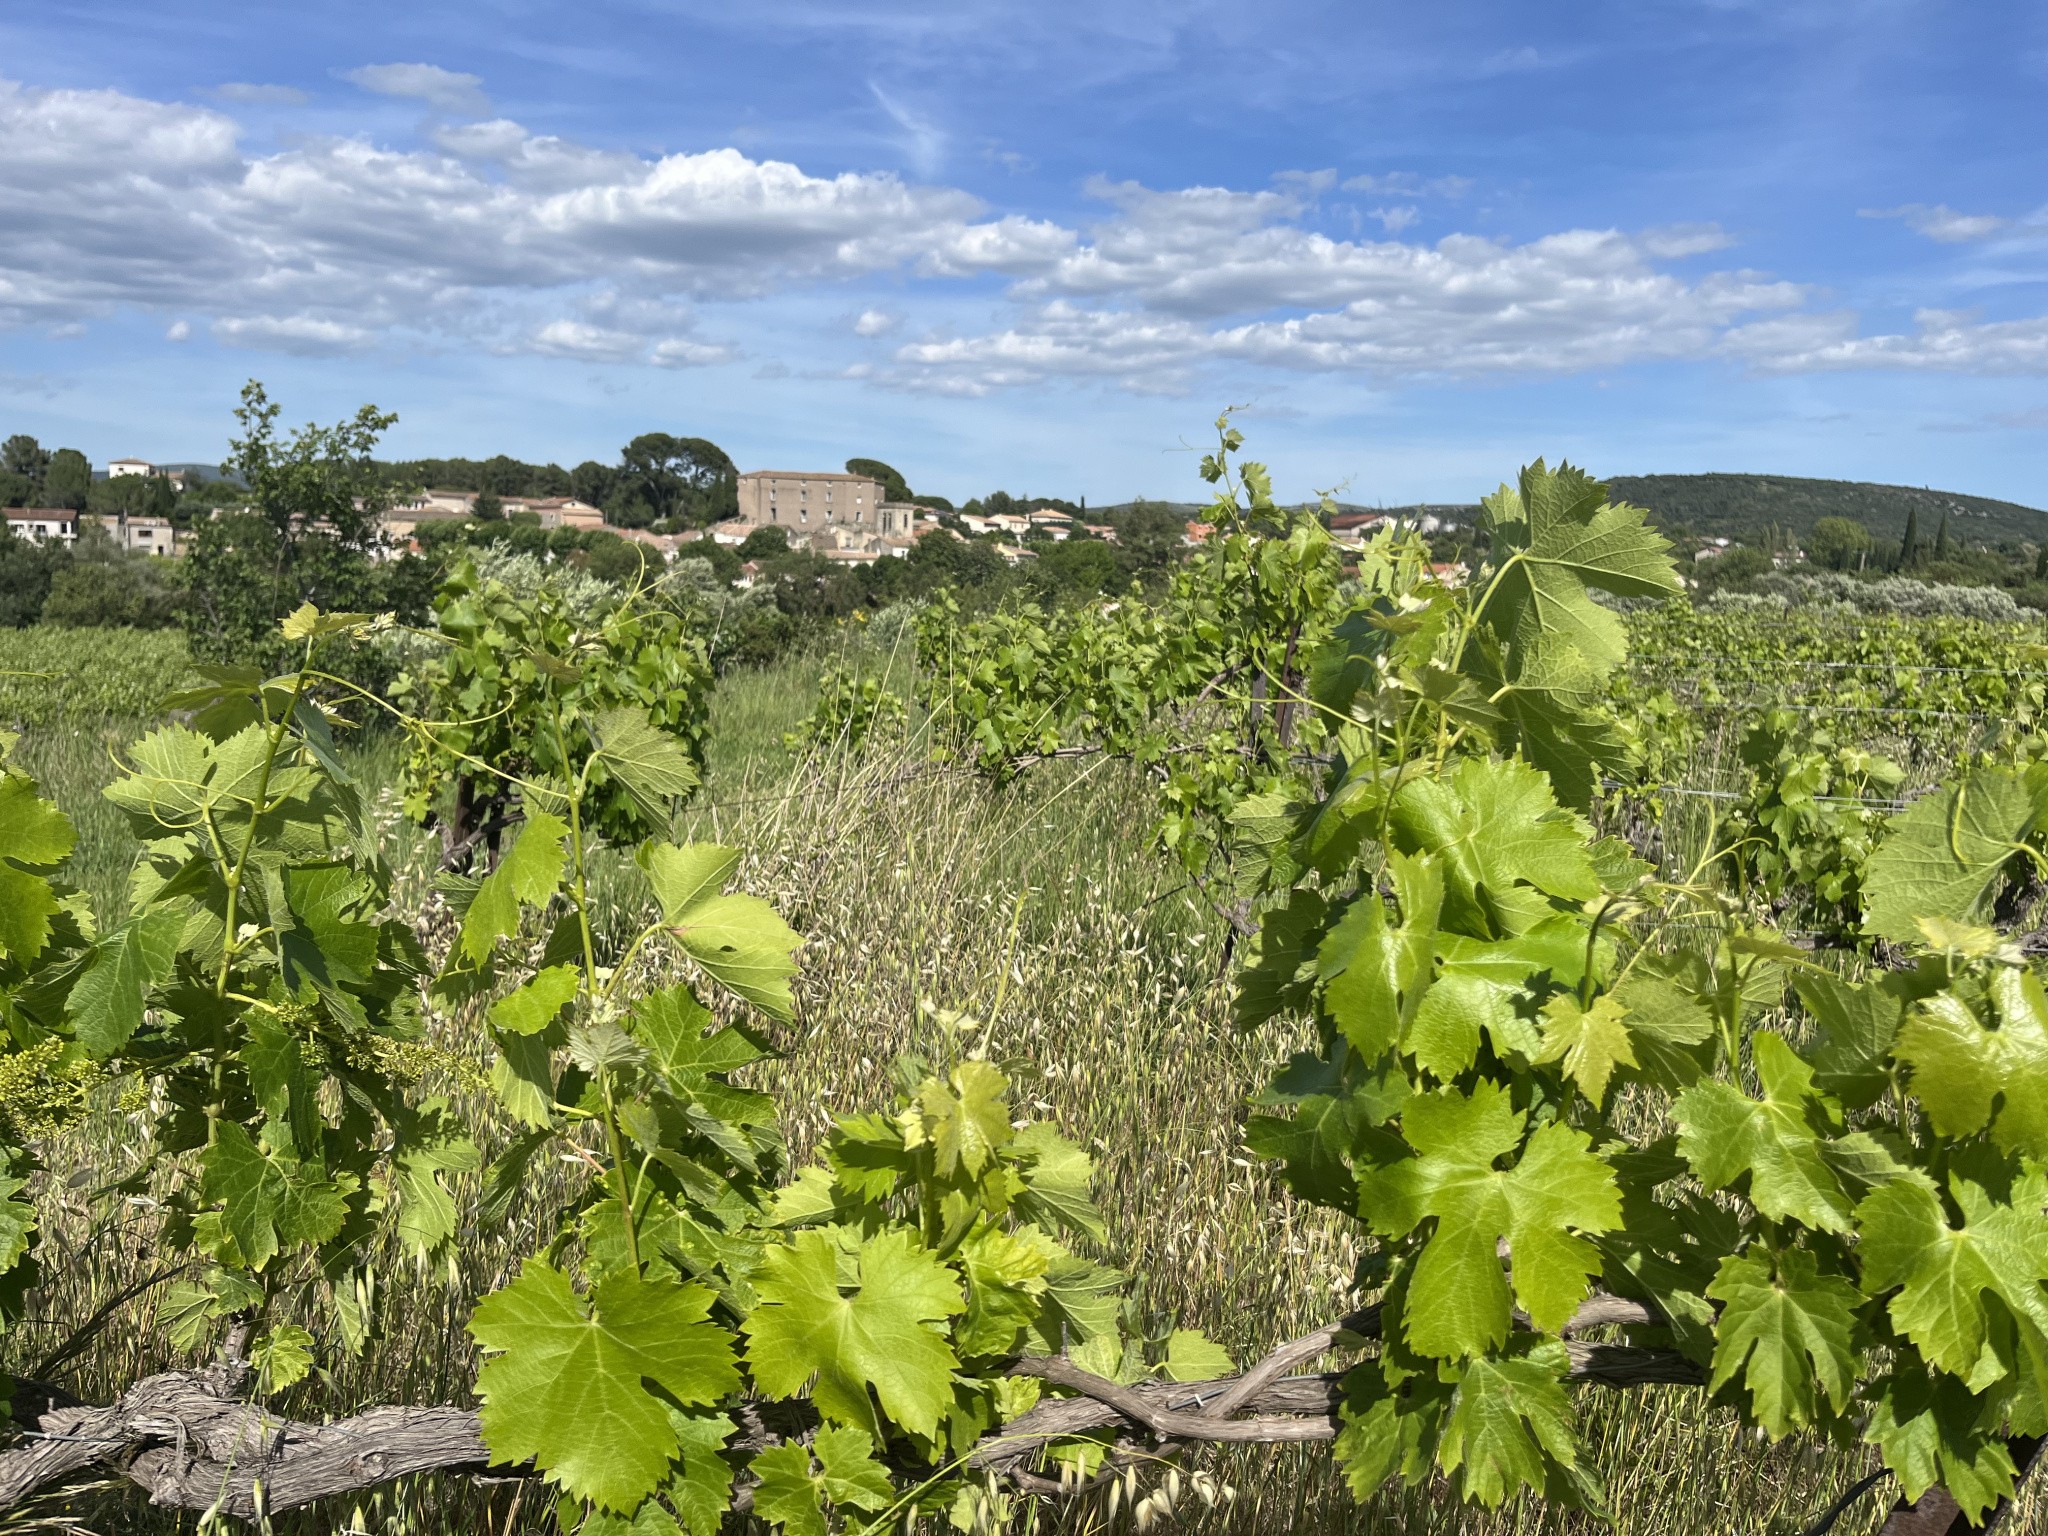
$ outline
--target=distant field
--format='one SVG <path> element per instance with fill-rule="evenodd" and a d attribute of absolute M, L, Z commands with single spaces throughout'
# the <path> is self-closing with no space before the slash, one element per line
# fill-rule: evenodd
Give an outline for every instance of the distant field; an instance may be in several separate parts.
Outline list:
<path fill-rule="evenodd" d="M 0 632 L 0 728 L 15 729 L 88 721 L 110 716 L 135 716 L 153 713 L 166 693 L 192 678 L 192 668 L 184 634 L 175 630 L 79 629 L 42 625 Z"/>

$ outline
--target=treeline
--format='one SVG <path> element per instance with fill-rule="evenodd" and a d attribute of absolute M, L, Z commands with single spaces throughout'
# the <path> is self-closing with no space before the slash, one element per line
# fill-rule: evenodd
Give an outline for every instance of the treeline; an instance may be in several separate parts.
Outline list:
<path fill-rule="evenodd" d="M 535 466 L 511 459 L 385 461 L 374 451 L 395 418 L 366 406 L 348 421 L 286 430 L 262 385 L 250 384 L 235 413 L 238 426 L 222 475 L 171 507 L 189 533 L 181 561 L 128 552 L 90 524 L 72 547 L 0 533 L 0 625 L 184 626 L 198 660 L 283 665 L 276 622 L 306 600 L 327 610 L 390 611 L 407 623 L 428 622 L 431 597 L 444 571 L 466 547 L 496 547 L 575 567 L 621 586 L 654 582 L 674 602 L 710 609 L 718 664 L 766 662 L 822 624 L 947 591 L 969 612 L 1013 601 L 1056 607 L 1158 585 L 1185 552 L 1186 513 L 1162 504 L 1139 502 L 1089 515 L 1107 539 L 1080 526 L 1063 542 L 1038 529 L 1016 541 L 974 537 L 945 498 L 917 495 L 900 472 L 876 459 L 850 459 L 847 471 L 876 477 L 888 496 L 934 508 L 944 526 L 916 540 L 906 554 L 857 565 L 791 546 L 781 527 L 759 529 L 737 548 L 704 536 L 683 542 L 672 567 L 650 545 L 605 529 L 543 528 L 532 514 L 430 521 L 415 530 L 420 553 L 393 558 L 381 540 L 381 519 L 418 487 L 461 489 L 496 498 L 569 494 L 602 506 L 619 530 L 699 531 L 735 512 L 733 462 L 705 440 L 646 433 L 626 445 L 617 465 Z M 18 438 L 7 445 L 36 505 L 58 504 L 82 464 Z M 1051 507 L 1084 516 L 1081 504 L 995 491 L 966 505 L 993 513 Z M 86 485 L 87 500 L 102 486 L 162 499 L 167 480 L 129 477 Z"/>
<path fill-rule="evenodd" d="M 86 455 L 72 448 L 45 449 L 32 435 L 15 434 L 0 442 L 0 508 L 48 508 L 103 515 L 150 515 L 167 517 L 180 526 L 236 499 L 242 489 L 227 480 L 186 475 L 182 491 L 166 476 L 125 476 L 94 481 Z"/>

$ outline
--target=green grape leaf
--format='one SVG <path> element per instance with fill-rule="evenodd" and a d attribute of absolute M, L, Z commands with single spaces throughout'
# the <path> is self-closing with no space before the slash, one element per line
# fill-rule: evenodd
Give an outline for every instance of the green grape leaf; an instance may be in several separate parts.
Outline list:
<path fill-rule="evenodd" d="M 654 1062 L 669 1079 L 692 1083 L 701 1082 L 708 1074 L 730 1072 L 762 1058 L 765 1050 L 740 1029 L 719 1026 L 715 1017 L 685 986 L 673 986 L 645 995 L 635 1003 L 629 1019 L 634 1037 L 647 1047 Z"/>
<path fill-rule="evenodd" d="M 1805 1009 L 1820 1027 L 1822 1036 L 1811 1054 L 1816 1088 L 1840 1100 L 1848 1110 L 1864 1109 L 1877 1102 L 1891 1087 L 1889 1059 L 1911 997 L 1888 977 L 1856 984 L 1822 971 L 1802 971 L 1793 977 L 1793 986 Z"/>
<path fill-rule="evenodd" d="M 1595 1503 L 1599 1493 L 1589 1471 L 1578 1466 L 1571 1405 L 1562 1382 L 1570 1362 L 1563 1342 L 1546 1339 L 1517 1356 L 1475 1358 L 1462 1367 L 1436 1452 L 1444 1473 L 1459 1476 L 1462 1495 L 1491 1509 L 1524 1487 L 1563 1496 L 1562 1502 Z"/>
<path fill-rule="evenodd" d="M 1638 1065 L 1624 1002 L 1612 992 L 1595 998 L 1590 1007 L 1581 1007 L 1575 994 L 1561 992 L 1543 1007 L 1544 1026 L 1538 1062 L 1562 1062 L 1564 1073 L 1598 1109 L 1603 1104 L 1607 1086 L 1617 1067 L 1634 1067 Z"/>
<path fill-rule="evenodd" d="M 1776 1032 L 1759 1031 L 1752 1040 L 1753 1058 L 1766 1095 L 1758 1102 L 1728 1082 L 1697 1082 L 1677 1098 L 1672 1111 L 1680 1127 L 1679 1150 L 1708 1189 L 1725 1189 L 1748 1176 L 1750 1202 L 1770 1220 L 1797 1220 L 1817 1230 L 1841 1232 L 1849 1229 L 1851 1206 L 1839 1180 L 1822 1155 L 1813 1119 L 1832 1107 L 1813 1090 L 1813 1071 Z"/>
<path fill-rule="evenodd" d="M 1444 1417 L 1455 1395 L 1455 1383 L 1436 1379 L 1436 1373 L 1413 1375 L 1402 1371 L 1383 1358 L 1363 1360 L 1345 1374 L 1339 1414 L 1341 1426 L 1332 1449 L 1354 1497 L 1362 1503 L 1396 1474 L 1415 1484 L 1431 1474 L 1432 1459 L 1441 1442 Z M 1389 1313 L 1384 1320 L 1398 1328 L 1398 1318 Z M 1398 1312 L 1398 1299 L 1390 1300 L 1391 1312 Z"/>
<path fill-rule="evenodd" d="M 1780 1254 L 1775 1269 L 1768 1254 L 1756 1251 L 1725 1257 L 1707 1294 L 1724 1305 L 1717 1323 L 1711 1390 L 1717 1392 L 1739 1376 L 1747 1390 L 1755 1419 L 1775 1438 L 1820 1422 L 1819 1401 L 1822 1395 L 1836 1414 L 1846 1409 L 1858 1374 L 1858 1356 L 1852 1345 L 1856 1288 L 1840 1275 L 1823 1275 L 1813 1253 L 1793 1248 Z"/>
<path fill-rule="evenodd" d="M 1437 861 L 1426 855 L 1410 856 L 1395 852 L 1388 859 L 1388 871 L 1395 887 L 1401 915 L 1399 926 L 1388 924 L 1385 906 L 1376 889 L 1369 887 L 1348 907 L 1318 949 L 1318 975 L 1324 984 L 1324 1003 L 1330 1015 L 1367 1062 L 1375 1060 L 1399 1042 L 1423 1000 L 1432 977 L 1436 923 L 1444 886 Z"/>
<path fill-rule="evenodd" d="M 284 1325 L 271 1330 L 250 1349 L 249 1361 L 257 1372 L 259 1396 L 287 1390 L 311 1373 L 314 1358 L 314 1338 L 305 1328 L 295 1325 Z"/>
<path fill-rule="evenodd" d="M 1012 1349 L 1021 1330 L 1036 1321 L 1052 1245 L 1027 1228 L 1013 1234 L 993 1225 L 985 1225 L 962 1243 L 956 1253 L 967 1280 L 965 1315 L 954 1331 L 955 1343 L 962 1357 L 1001 1355 Z"/>
<path fill-rule="evenodd" d="M 1236 1370 L 1233 1360 L 1225 1349 L 1198 1330 L 1178 1327 L 1169 1335 L 1164 1370 L 1167 1379 L 1177 1382 L 1207 1381 L 1231 1376 Z"/>
<path fill-rule="evenodd" d="M 538 1129 L 549 1125 L 553 1111 L 555 1082 L 551 1051 L 546 1034 L 529 1036 L 498 1034 L 493 1038 L 498 1052 L 491 1065 L 490 1081 L 493 1093 L 508 1112 L 525 1125 Z"/>
<path fill-rule="evenodd" d="M 472 962 L 481 962 L 500 941 L 518 933 L 520 905 L 544 906 L 559 889 L 566 865 L 569 828 L 560 818 L 528 805 L 526 819 L 512 845 L 476 891 L 461 921 L 461 948 Z"/>
<path fill-rule="evenodd" d="M 347 1216 L 346 1192 L 317 1168 L 259 1146 L 239 1123 L 225 1119 L 214 1122 L 213 1138 L 201 1156 L 203 1197 L 223 1204 L 222 1220 L 244 1263 L 260 1272 L 285 1246 L 321 1244 L 338 1234 Z"/>
<path fill-rule="evenodd" d="M 2048 1159 L 2048 996 L 2033 971 L 2017 966 L 1997 966 L 1989 977 L 1988 1000 L 1997 1028 L 1987 1029 L 1964 999 L 1948 990 L 1922 1001 L 1901 1028 L 1894 1049 L 1898 1058 L 1913 1069 L 1911 1085 L 1941 1135 L 1952 1137 L 1970 1136 L 1991 1123 L 1993 1138 L 2002 1149 L 2020 1151 L 2037 1160 Z"/>
<path fill-rule="evenodd" d="M 533 1462 L 569 1493 L 624 1514 L 659 1486 L 682 1445 L 668 1404 L 709 1405 L 740 1385 L 729 1334 L 706 1318 L 714 1298 L 710 1291 L 620 1270 L 596 1282 L 587 1297 L 577 1295 L 566 1275 L 539 1259 L 528 1259 L 517 1280 L 481 1301 L 470 1324 L 471 1333 L 492 1356 L 478 1374 L 482 1429 L 495 1464 Z"/>
<path fill-rule="evenodd" d="M 826 1536 L 829 1531 L 809 1448 L 799 1443 L 787 1442 L 759 1451 L 748 1466 L 759 1482 L 754 1495 L 754 1512 L 765 1521 L 782 1527 L 791 1536 Z"/>
<path fill-rule="evenodd" d="M 1714 1028 L 1712 1016 L 1697 998 L 1663 977 L 1638 972 L 1625 979 L 1613 992 L 1626 1010 L 1626 1022 L 1636 1060 L 1633 1067 L 1621 1070 L 1622 1079 L 1648 1082 L 1671 1093 L 1686 1087 L 1710 1070 Z"/>
<path fill-rule="evenodd" d="M 1590 857 L 1585 823 L 1558 807 L 1545 774 L 1521 761 L 1465 758 L 1446 777 L 1412 779 L 1395 794 L 1389 817 L 1392 837 L 1402 852 L 1435 854 L 1442 867 L 1443 891 L 1440 918 L 1443 928 L 1475 938 L 1493 938 L 1521 932 L 1550 915 L 1550 896 L 1580 902 L 1600 895 L 1602 888 Z"/>
<path fill-rule="evenodd" d="M 873 1441 L 867 1433 L 855 1428 L 827 1427 L 818 1432 L 810 1449 L 791 1443 L 759 1453 L 750 1465 L 761 1481 L 755 1496 L 755 1511 L 773 1524 L 780 1524 L 793 1536 L 827 1536 L 826 1514 L 837 1505 L 877 1512 L 890 1508 L 895 1496 L 886 1471 L 873 1457 Z"/>
<path fill-rule="evenodd" d="M 38 1227 L 38 1214 L 33 1206 L 16 1198 L 27 1186 L 27 1179 L 0 1173 L 0 1276 L 13 1271 L 29 1253 L 33 1234 Z"/>
<path fill-rule="evenodd" d="M 801 1170 L 793 1181 L 776 1192 L 772 1199 L 771 1218 L 774 1225 L 781 1227 L 797 1227 L 835 1220 L 842 1212 L 842 1205 L 831 1168 L 813 1166 Z"/>
<path fill-rule="evenodd" d="M 1396 1060 L 1384 1060 L 1371 1070 L 1360 1070 L 1352 1057 L 1340 1064 L 1305 1052 L 1295 1054 L 1254 1103 L 1263 1106 L 1293 1106 L 1293 1116 L 1249 1115 L 1245 1128 L 1246 1146 L 1258 1154 L 1284 1163 L 1283 1177 L 1303 1198 L 1350 1213 L 1357 1210 L 1357 1191 L 1349 1166 L 1375 1138 L 1373 1132 L 1397 1115 L 1414 1088 Z"/>
<path fill-rule="evenodd" d="M 736 1428 L 733 1420 L 722 1413 L 686 1414 L 671 1410 L 670 1419 L 682 1451 L 684 1474 L 671 1480 L 666 1494 L 687 1536 L 719 1536 L 730 1505 L 734 1474 L 731 1466 L 719 1453 Z"/>
<path fill-rule="evenodd" d="M 1984 1512 L 2014 1494 L 2018 1475 L 2004 1437 L 1965 1384 L 1950 1375 L 1917 1369 L 1890 1372 L 1870 1397 L 1870 1420 L 1864 1438 L 1878 1446 L 1885 1464 L 1897 1476 L 1904 1499 L 1914 1504 L 1933 1486 L 1948 1490 L 1972 1525 L 1981 1524 Z"/>
<path fill-rule="evenodd" d="M 978 1179 L 1013 1135 L 1007 1099 L 1008 1079 L 986 1060 L 969 1059 L 953 1070 L 946 1080 L 928 1079 L 919 1089 L 915 1109 L 906 1115 L 905 1147 L 932 1146 L 937 1175 L 950 1180 L 963 1167 L 970 1177 Z"/>
<path fill-rule="evenodd" d="M 1943 917 L 1966 923 L 1983 923 L 1994 886 L 2024 838 L 2037 829 L 2042 806 L 2021 773 L 1998 767 L 1980 768 L 1918 800 L 1887 822 L 1887 833 L 1864 868 L 1861 886 L 1867 897 L 1865 928 L 1872 934 L 1899 942 L 1919 942 L 1921 917 Z"/>
<path fill-rule="evenodd" d="M 280 621 L 280 631 L 285 641 L 296 642 L 368 626 L 373 620 L 370 614 L 343 612 L 323 613 L 309 600 Z"/>
<path fill-rule="evenodd" d="M 1428 1216 L 1438 1221 L 1417 1262 L 1405 1320 L 1408 1342 L 1421 1354 L 1450 1359 L 1480 1354 L 1505 1341 L 1510 1323 L 1509 1279 L 1503 1275 L 1499 1247 L 1503 1238 L 1509 1245 L 1514 1297 L 1540 1332 L 1560 1330 L 1587 1293 L 1589 1278 L 1602 1267 L 1600 1253 L 1584 1236 L 1614 1230 L 1621 1222 L 1620 1198 L 1611 1167 L 1591 1152 L 1590 1137 L 1562 1123 L 1546 1124 L 1523 1142 L 1526 1119 L 1497 1084 L 1482 1079 L 1468 1096 L 1449 1088 L 1411 1098 L 1403 1110 L 1402 1136 L 1420 1155 L 1360 1173 L 1360 1207 L 1374 1229 L 1389 1237 L 1403 1237 Z M 1496 1161 L 1519 1148 L 1522 1155 L 1512 1169 L 1497 1169 Z"/>
<path fill-rule="evenodd" d="M 1028 1346 L 1035 1352 L 1056 1354 L 1065 1351 L 1070 1344 L 1114 1336 L 1118 1330 L 1127 1276 L 1118 1271 L 1060 1250 L 1049 1257 L 1042 1310 L 1027 1331 Z"/>
<path fill-rule="evenodd" d="M 398 1195 L 397 1235 L 408 1250 L 422 1256 L 433 1253 L 456 1234 L 459 1214 L 442 1175 L 477 1171 L 482 1161 L 476 1144 L 439 1112 L 437 1103 L 421 1114 L 410 1116 L 392 1160 L 392 1183 Z"/>
<path fill-rule="evenodd" d="M 10 958 L 22 964 L 35 959 L 49 940 L 52 919 L 61 904 L 48 879 L 33 870 L 56 866 L 69 856 L 77 839 L 71 823 L 52 803 L 38 797 L 34 784 L 22 774 L 0 773 L 0 959 Z"/>
<path fill-rule="evenodd" d="M 1475 1062 L 1483 1030 L 1499 1055 L 1534 1058 L 1541 1050 L 1541 1037 L 1535 1022 L 1535 1003 L 1550 982 L 1575 986 L 1582 973 L 1586 947 L 1584 924 L 1572 917 L 1555 917 L 1510 938 L 1488 940 L 1447 933 L 1437 935 L 1438 977 L 1424 994 L 1402 1045 L 1423 1069 L 1443 1082 L 1456 1078 Z"/>
<path fill-rule="evenodd" d="M 1093 1197 L 1094 1164 L 1084 1149 L 1059 1134 L 1051 1122 L 1037 1121 L 1013 1135 L 1011 1154 L 1020 1159 L 1025 1188 L 1012 1202 L 1012 1210 L 1022 1219 L 1102 1240 L 1105 1230 L 1102 1215 Z"/>
<path fill-rule="evenodd" d="M 525 1036 L 536 1035 L 548 1028 L 575 996 L 582 980 L 581 969 L 571 965 L 557 965 L 542 969 L 512 993 L 492 1004 L 489 1014 L 492 1025 L 506 1033 Z"/>
<path fill-rule="evenodd" d="M 1484 611 L 1485 622 L 1519 651 L 1547 656 L 1565 649 L 1601 678 L 1626 656 L 1627 635 L 1618 616 L 1590 599 L 1589 586 L 1624 596 L 1666 596 L 1682 590 L 1667 540 L 1650 525 L 1642 508 L 1607 501 L 1607 487 L 1566 462 L 1551 471 L 1541 459 L 1522 470 L 1517 489 L 1504 486 L 1483 501 L 1483 520 L 1503 553 L 1512 552 L 1499 572 Z"/>
<path fill-rule="evenodd" d="M 598 757 L 650 821 L 665 824 L 675 802 L 694 793 L 702 781 L 696 766 L 676 737 L 656 728 L 642 711 L 620 708 L 605 711 L 594 721 L 594 734 L 599 745 Z"/>
<path fill-rule="evenodd" d="M 2016 1184 L 2011 1205 L 1996 1201 L 1977 1184 L 1957 1178 L 1951 1188 L 1964 1222 L 1952 1227 L 1938 1195 L 1926 1180 L 1896 1180 L 1868 1195 L 1856 1210 L 1863 1290 L 1874 1297 L 1897 1288 L 1888 1308 L 1894 1327 L 1932 1363 L 1980 1393 L 2006 1373 L 1991 1340 L 1996 1323 L 1983 1298 L 1992 1296 L 2031 1339 L 2028 1351 L 2037 1390 L 2048 1396 L 2048 1274 L 2048 1224 L 2041 1217 L 2048 1200 L 2048 1178 L 2035 1172 Z"/>
<path fill-rule="evenodd" d="M 77 1041 L 98 1060 L 116 1055 L 140 1027 L 151 991 L 171 975 L 185 923 L 184 915 L 172 908 L 155 908 L 133 917 L 94 944 L 91 962 L 70 991 L 65 1010 Z"/>
<path fill-rule="evenodd" d="M 952 1399 L 952 1374 L 959 1363 L 943 1334 L 931 1326 L 965 1309 L 957 1282 L 909 1231 L 894 1228 L 866 1240 L 860 1247 L 853 1295 L 841 1295 L 836 1252 L 830 1238 L 817 1231 L 799 1232 L 787 1246 L 767 1249 L 756 1285 L 761 1300 L 746 1322 L 748 1360 L 759 1388 L 772 1397 L 793 1398 L 816 1376 L 812 1399 L 827 1419 L 885 1434 L 868 1393 L 871 1387 L 889 1418 L 916 1434 L 931 1437 Z"/>
<path fill-rule="evenodd" d="M 719 894 L 732 879 L 740 862 L 740 850 L 723 845 L 696 843 L 681 846 L 654 841 L 644 846 L 639 855 L 666 918 L 673 922 L 692 907 Z"/>
<path fill-rule="evenodd" d="M 789 982 L 798 969 L 792 953 L 802 941 L 767 902 L 751 895 L 718 893 L 738 864 L 738 850 L 703 844 L 683 846 L 649 843 L 641 854 L 669 931 L 687 955 L 718 983 L 778 1019 L 789 1020 L 795 1015 Z"/>

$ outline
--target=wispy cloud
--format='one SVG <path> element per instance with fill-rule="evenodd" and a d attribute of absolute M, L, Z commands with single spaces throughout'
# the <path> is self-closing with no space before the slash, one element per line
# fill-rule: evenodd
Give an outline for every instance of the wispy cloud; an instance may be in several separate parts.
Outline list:
<path fill-rule="evenodd" d="M 2000 216 L 1964 214 L 1944 204 L 1929 205 L 1914 203 L 1890 209 L 1859 209 L 1860 217 L 1875 219 L 1901 219 L 1915 232 L 1942 243 L 1964 243 L 1990 238 L 2006 229 L 2011 221 Z"/>
<path fill-rule="evenodd" d="M 390 63 L 364 66 L 341 72 L 341 77 L 367 91 L 384 96 L 417 100 L 457 116 L 486 117 L 492 108 L 479 76 L 456 72 L 428 63 Z"/>
<path fill-rule="evenodd" d="M 1406 197 L 1436 197 L 1455 199 L 1463 197 L 1475 185 L 1471 178 L 1453 175 L 1427 178 L 1408 172 L 1392 172 L 1378 175 L 1363 174 L 1350 177 L 1342 182 L 1342 188 L 1347 191 Z"/>
<path fill-rule="evenodd" d="M 921 176 L 936 176 L 945 162 L 948 135 L 934 122 L 885 90 L 877 83 L 869 81 L 869 89 L 876 102 L 900 131 L 899 143 L 908 161 Z"/>
<path fill-rule="evenodd" d="M 279 84 L 266 84 L 239 82 L 231 82 L 201 89 L 201 93 L 215 100 L 236 105 L 267 106 L 293 106 L 303 104 L 309 99 L 307 93 L 297 88 Z"/>

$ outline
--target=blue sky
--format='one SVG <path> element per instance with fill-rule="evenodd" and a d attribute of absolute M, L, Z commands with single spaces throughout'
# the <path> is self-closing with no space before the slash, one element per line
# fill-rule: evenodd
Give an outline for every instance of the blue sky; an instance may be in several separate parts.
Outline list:
<path fill-rule="evenodd" d="M 393 454 L 511 454 L 572 464 L 652 428 L 714 438 L 745 467 L 819 467 L 870 453 L 956 499 L 998 487 L 1095 499 L 1196 494 L 1193 452 L 1220 406 L 1234 403 L 1285 494 L 1335 487 L 1364 502 L 1470 498 L 1539 453 L 1611 473 L 1732 469 L 1890 480 L 2048 503 L 2036 469 L 2048 444 L 2048 9 L 1874 0 L 1594 0 L 1565 4 L 945 3 L 361 3 L 315 8 L 173 0 L 20 0 L 0 13 L 0 425 L 106 457 L 218 458 L 240 381 L 263 377 L 293 418 L 338 416 L 367 399 L 400 413 Z"/>

